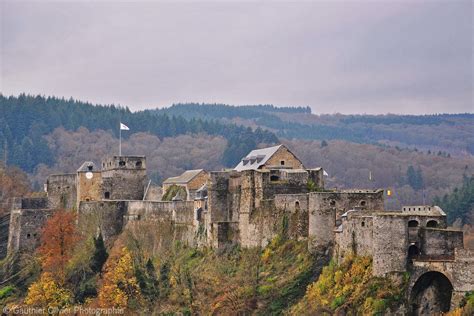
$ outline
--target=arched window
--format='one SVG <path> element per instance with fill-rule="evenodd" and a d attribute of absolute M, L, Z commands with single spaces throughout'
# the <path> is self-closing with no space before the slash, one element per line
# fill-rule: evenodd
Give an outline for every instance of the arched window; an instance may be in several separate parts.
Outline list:
<path fill-rule="evenodd" d="M 366 207 L 366 202 L 367 201 L 364 200 L 360 201 L 360 206 L 364 207 L 365 205 Z"/>
<path fill-rule="evenodd" d="M 438 227 L 438 222 L 435 220 L 430 220 L 428 221 L 426 226 L 429 227 L 433 228 Z"/>
<path fill-rule="evenodd" d="M 126 162 L 124 161 L 120 161 L 119 164 L 120 167 L 124 167 L 126 164 Z"/>
<path fill-rule="evenodd" d="M 417 220 L 412 220 L 408 221 L 408 227 L 418 227 L 419 224 Z"/>
<path fill-rule="evenodd" d="M 135 165 L 136 165 L 136 168 L 141 168 L 142 166 L 142 161 L 137 161 Z"/>
<path fill-rule="evenodd" d="M 300 209 L 300 205 L 299 201 L 296 201 L 295 204 L 295 209 L 298 210 Z"/>

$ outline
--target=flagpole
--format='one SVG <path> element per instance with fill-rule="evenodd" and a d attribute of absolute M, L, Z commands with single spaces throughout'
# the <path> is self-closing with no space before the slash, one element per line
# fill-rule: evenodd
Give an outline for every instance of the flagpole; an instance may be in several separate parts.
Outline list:
<path fill-rule="evenodd" d="M 122 130 L 120 125 L 119 128 L 119 156 L 121 156 L 121 130 Z"/>

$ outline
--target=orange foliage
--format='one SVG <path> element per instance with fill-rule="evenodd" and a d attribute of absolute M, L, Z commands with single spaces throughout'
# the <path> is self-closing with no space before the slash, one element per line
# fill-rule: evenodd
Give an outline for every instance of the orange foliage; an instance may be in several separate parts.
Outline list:
<path fill-rule="evenodd" d="M 47 221 L 43 229 L 41 240 L 41 245 L 38 250 L 40 257 L 43 271 L 50 272 L 61 282 L 64 282 L 66 264 L 72 256 L 74 247 L 79 240 L 79 236 L 77 232 L 75 223 L 76 215 L 72 212 L 61 210 L 59 210 Z"/>
<path fill-rule="evenodd" d="M 119 249 L 117 245 L 113 250 L 106 264 L 104 277 L 103 278 L 103 283 L 99 291 L 99 306 L 107 308 L 113 307 L 124 308 L 133 307 L 133 305 L 138 306 L 143 303 L 142 295 L 135 276 L 132 256 L 129 250 L 125 247 Z"/>

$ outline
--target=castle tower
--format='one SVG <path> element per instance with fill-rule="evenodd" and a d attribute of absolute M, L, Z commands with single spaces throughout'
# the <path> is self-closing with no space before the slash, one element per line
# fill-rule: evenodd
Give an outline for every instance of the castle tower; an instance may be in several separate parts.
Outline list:
<path fill-rule="evenodd" d="M 142 200 L 143 198 L 146 184 L 146 160 L 144 156 L 113 156 L 102 159 L 102 199 L 109 200 Z"/>
<path fill-rule="evenodd" d="M 101 186 L 102 184 L 102 178 L 100 170 L 96 167 L 94 163 L 90 161 L 85 161 L 77 171 L 77 201 L 78 205 L 81 201 L 100 201 L 103 197 Z"/>

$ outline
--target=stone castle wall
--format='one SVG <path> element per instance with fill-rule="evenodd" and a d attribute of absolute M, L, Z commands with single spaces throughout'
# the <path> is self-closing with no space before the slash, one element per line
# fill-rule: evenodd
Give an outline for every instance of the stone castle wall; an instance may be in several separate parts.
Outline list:
<path fill-rule="evenodd" d="M 378 254 L 373 257 L 373 272 L 375 276 L 384 275 L 388 272 L 402 272 L 406 271 L 408 248 L 408 228 L 405 220 L 403 217 L 395 216 L 375 216 L 373 220 L 373 253 Z M 386 237 L 390 235 L 390 239 Z"/>
<path fill-rule="evenodd" d="M 77 172 L 77 201 L 98 201 L 104 198 L 102 190 L 102 173 L 95 171 L 88 173 L 92 175 L 92 179 L 88 179 L 86 176 L 86 172 Z"/>
<path fill-rule="evenodd" d="M 358 208 L 362 210 L 383 210 L 383 189 L 376 191 L 359 191 L 337 192 L 311 192 L 309 195 L 309 222 L 308 227 L 309 248 L 313 250 L 318 248 L 331 246 L 334 242 L 335 238 L 336 219 L 340 218 L 342 214 L 354 208 Z"/>
<path fill-rule="evenodd" d="M 135 200 L 129 201 L 109 201 L 101 201 L 81 202 L 79 208 L 78 220 L 80 231 L 87 235 L 97 235 L 100 231 L 106 241 L 112 239 L 120 234 L 128 223 L 132 222 L 149 221 L 158 221 L 169 222 L 178 228 L 180 236 L 178 240 L 192 242 L 194 235 L 193 223 L 194 215 L 193 201 L 176 201 L 172 202 L 150 201 L 139 201 Z"/>
<path fill-rule="evenodd" d="M 39 246 L 42 229 L 46 220 L 54 214 L 55 210 L 49 209 L 48 198 L 16 198 L 13 203 L 10 219 L 8 245 L 7 244 L 8 253 L 21 252 L 29 252 L 31 253 Z"/>
<path fill-rule="evenodd" d="M 60 175 L 50 175 L 47 180 L 46 184 L 48 196 L 49 208 L 56 209 L 72 209 L 76 206 L 77 194 L 76 174 L 62 174 Z"/>
<path fill-rule="evenodd" d="M 463 232 L 459 230 L 450 230 L 434 228 L 424 228 L 420 230 L 421 248 L 421 254 L 425 256 L 439 257 L 454 256 L 455 248 L 462 249 L 463 247 Z"/>

